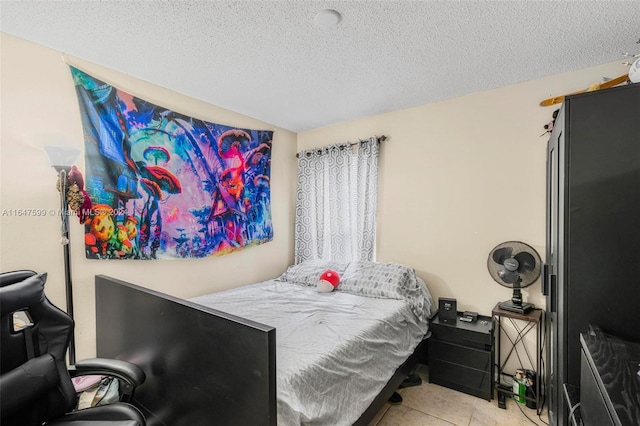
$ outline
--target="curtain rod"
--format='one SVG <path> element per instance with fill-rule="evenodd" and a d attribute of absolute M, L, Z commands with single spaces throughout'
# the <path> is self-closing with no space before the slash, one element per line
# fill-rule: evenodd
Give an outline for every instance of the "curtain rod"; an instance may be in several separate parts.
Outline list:
<path fill-rule="evenodd" d="M 384 135 L 377 137 L 378 136 L 373 136 L 376 137 L 381 142 L 386 140 L 387 139 L 386 135 Z M 366 139 L 362 139 L 357 142 L 349 143 L 350 146 L 353 146 L 359 144 L 359 143 L 368 140 Z"/>
<path fill-rule="evenodd" d="M 377 136 L 373 136 L 377 138 L 379 142 L 382 142 L 386 140 L 387 138 L 386 134 L 378 137 Z M 357 142 L 351 142 L 347 144 L 350 146 L 358 145 L 361 142 L 367 141 L 365 140 L 367 139 L 362 139 Z M 313 150 L 322 149 L 326 147 L 318 147 L 320 148 L 315 148 L 309 150 Z M 299 158 L 299 154 L 301 153 L 296 153 L 296 158 Z M 341 144 L 336 144 L 339 145 Z"/>

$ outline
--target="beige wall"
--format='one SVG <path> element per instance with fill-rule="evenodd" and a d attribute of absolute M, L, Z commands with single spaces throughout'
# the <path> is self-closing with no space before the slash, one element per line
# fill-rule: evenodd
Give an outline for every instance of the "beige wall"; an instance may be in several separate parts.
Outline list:
<path fill-rule="evenodd" d="M 584 88 L 604 76 L 615 77 L 628 71 L 617 62 L 602 66 L 389 113 L 298 134 L 298 150 L 385 134 L 389 138 L 382 144 L 380 162 L 377 260 L 400 262 L 413 267 L 429 286 L 434 297 L 455 297 L 461 310 L 473 310 L 488 316 L 496 302 L 509 299 L 512 291 L 494 282 L 487 270 L 487 257 L 492 248 L 503 241 L 518 240 L 532 245 L 544 260 L 545 242 L 545 195 L 546 137 L 541 135 L 555 108 L 537 106 L 542 99 Z M 539 281 L 526 290 L 526 299 L 541 307 L 545 307 Z"/>
<path fill-rule="evenodd" d="M 138 261 L 100 261 L 84 259 L 83 229 L 75 217 L 71 218 L 71 256 L 78 359 L 95 355 L 94 274 L 106 274 L 180 297 L 189 297 L 276 277 L 293 261 L 293 220 L 295 196 L 296 134 L 224 109 L 204 103 L 141 80 L 69 57 L 70 63 L 135 95 L 182 113 L 217 123 L 248 128 L 275 130 L 272 149 L 272 210 L 274 225 L 274 241 L 229 255 L 204 259 L 154 262 Z M 78 104 L 70 72 L 60 53 L 0 32 L 1 52 L 1 68 L 0 209 L 56 209 L 59 203 L 55 172 L 49 165 L 41 146 L 68 144 L 82 148 L 83 138 Z M 48 297 L 60 307 L 65 307 L 63 250 L 59 242 L 60 223 L 58 217 L 17 217 L 6 215 L 0 216 L 0 270 L 31 269 L 49 274 L 46 289 Z M 83 158 L 77 164 L 84 171 Z"/>

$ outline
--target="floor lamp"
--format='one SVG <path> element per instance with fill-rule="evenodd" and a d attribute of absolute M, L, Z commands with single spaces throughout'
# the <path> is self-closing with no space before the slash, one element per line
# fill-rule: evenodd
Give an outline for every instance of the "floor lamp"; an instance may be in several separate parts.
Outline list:
<path fill-rule="evenodd" d="M 70 256 L 69 223 L 69 210 L 67 197 L 67 193 L 69 185 L 68 176 L 71 169 L 71 165 L 75 163 L 81 151 L 75 148 L 51 146 L 45 146 L 44 149 L 48 156 L 50 164 L 58 173 L 60 194 L 60 209 L 59 213 L 61 218 L 61 237 L 60 242 L 63 246 L 64 262 L 66 305 L 66 310 L 73 320 L 73 289 L 71 273 Z M 68 356 L 70 365 L 74 365 L 76 361 L 75 352 L 75 326 L 70 339 Z"/>

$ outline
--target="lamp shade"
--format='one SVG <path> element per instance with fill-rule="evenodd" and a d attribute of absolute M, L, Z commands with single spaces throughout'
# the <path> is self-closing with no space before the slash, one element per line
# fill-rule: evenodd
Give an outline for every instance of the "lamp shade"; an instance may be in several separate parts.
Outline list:
<path fill-rule="evenodd" d="M 78 158 L 81 151 L 77 148 L 46 145 L 44 149 L 48 157 L 50 165 L 56 168 L 60 167 L 62 168 L 69 167 L 75 163 Z"/>

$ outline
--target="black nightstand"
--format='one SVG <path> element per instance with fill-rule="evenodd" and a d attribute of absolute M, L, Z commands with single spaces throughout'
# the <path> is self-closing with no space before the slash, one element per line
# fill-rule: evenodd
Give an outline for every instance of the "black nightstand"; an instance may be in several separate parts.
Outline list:
<path fill-rule="evenodd" d="M 493 320 L 489 317 L 479 315 L 477 321 L 473 323 L 464 322 L 459 320 L 462 313 L 458 313 L 458 317 L 455 321 L 443 322 L 437 315 L 430 323 L 430 330 L 432 334 L 428 344 L 429 360 L 429 383 L 434 383 L 472 395 L 489 400 L 493 397 L 494 356 L 493 347 Z"/>

